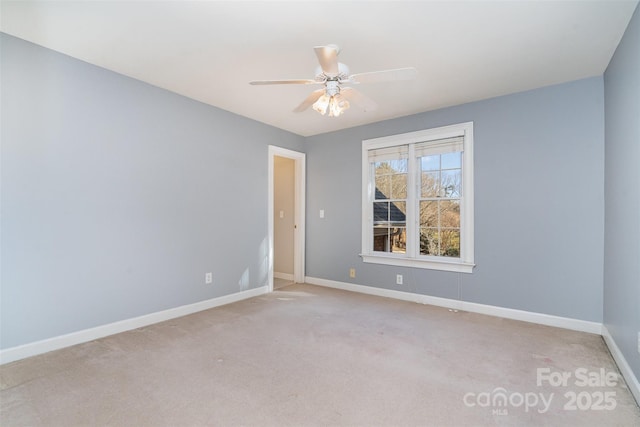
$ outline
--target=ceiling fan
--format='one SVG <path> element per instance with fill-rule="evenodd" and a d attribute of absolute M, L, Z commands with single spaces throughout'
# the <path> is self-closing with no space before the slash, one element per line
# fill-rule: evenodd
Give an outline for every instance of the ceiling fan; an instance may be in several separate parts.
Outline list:
<path fill-rule="evenodd" d="M 317 46 L 314 49 L 320 65 L 316 71 L 315 79 L 271 80 L 250 81 L 251 85 L 303 84 L 323 85 L 325 87 L 314 91 L 297 107 L 292 111 L 302 112 L 312 105 L 314 110 L 324 115 L 328 112 L 330 117 L 337 117 L 350 107 L 350 101 L 360 106 L 366 111 L 376 109 L 376 103 L 358 91 L 350 87 L 343 87 L 344 84 L 376 83 L 397 80 L 407 80 L 415 78 L 417 70 L 412 67 L 354 74 L 349 75 L 349 69 L 345 64 L 338 62 L 337 57 L 341 50 L 337 45 Z"/>

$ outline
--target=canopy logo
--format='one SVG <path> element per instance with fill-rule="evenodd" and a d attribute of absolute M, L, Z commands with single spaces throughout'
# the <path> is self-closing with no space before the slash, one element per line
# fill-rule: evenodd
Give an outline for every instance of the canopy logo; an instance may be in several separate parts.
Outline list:
<path fill-rule="evenodd" d="M 548 411 L 555 393 L 549 393 L 548 398 L 542 393 L 529 392 L 523 393 L 515 392 L 509 393 L 503 387 L 499 387 L 490 392 L 473 393 L 471 392 L 464 394 L 463 401 L 466 407 L 472 407 L 478 406 L 483 408 L 492 407 L 494 415 L 508 415 L 508 407 L 513 407 L 515 408 L 524 407 L 526 413 L 535 408 L 538 413 L 545 413 Z"/>

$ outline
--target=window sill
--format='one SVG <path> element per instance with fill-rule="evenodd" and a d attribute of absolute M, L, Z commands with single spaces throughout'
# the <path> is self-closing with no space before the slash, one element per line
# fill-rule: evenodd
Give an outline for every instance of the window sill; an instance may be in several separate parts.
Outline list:
<path fill-rule="evenodd" d="M 370 263 L 390 265 L 396 266 L 408 267 L 446 271 L 466 273 L 471 273 L 475 264 L 458 261 L 439 261 L 422 259 L 408 258 L 404 258 L 380 255 L 369 255 L 361 254 L 364 263 Z"/>

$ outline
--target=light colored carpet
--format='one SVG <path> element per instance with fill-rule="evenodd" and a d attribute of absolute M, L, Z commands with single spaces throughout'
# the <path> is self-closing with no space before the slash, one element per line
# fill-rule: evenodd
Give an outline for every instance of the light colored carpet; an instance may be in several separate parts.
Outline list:
<path fill-rule="evenodd" d="M 1 426 L 70 426 L 79 425 L 158 426 L 208 425 L 223 426 L 331 426 L 526 425 L 573 426 L 640 425 L 640 411 L 621 378 L 612 385 L 575 385 L 582 373 L 618 372 L 600 336 L 423 305 L 307 285 L 293 285 L 267 295 L 1 366 Z M 570 373 L 567 386 L 551 386 L 547 380 L 537 386 L 537 368 L 549 368 L 551 373 Z M 540 402 L 533 406 L 533 394 L 552 400 L 547 408 Z M 502 394 L 508 398 L 504 407 L 490 401 Z M 571 410 L 571 392 L 576 394 L 576 410 Z M 601 409 L 594 409 L 602 393 Z"/>

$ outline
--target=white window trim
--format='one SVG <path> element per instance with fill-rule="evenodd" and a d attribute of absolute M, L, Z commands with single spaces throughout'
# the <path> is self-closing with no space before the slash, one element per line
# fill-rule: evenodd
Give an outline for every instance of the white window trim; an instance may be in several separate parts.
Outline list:
<path fill-rule="evenodd" d="M 364 140 L 362 144 L 362 251 L 361 256 L 364 262 L 406 267 L 410 267 L 467 273 L 471 273 L 474 266 L 474 199 L 473 182 L 474 178 L 473 163 L 473 122 L 464 123 L 384 137 Z M 452 258 L 428 256 L 411 256 L 411 253 L 418 253 L 416 249 L 408 247 L 408 254 L 397 254 L 373 252 L 371 248 L 373 244 L 370 230 L 372 223 L 371 195 L 375 189 L 370 188 L 369 165 L 369 150 L 447 138 L 457 136 L 464 136 L 462 183 L 463 187 L 463 196 L 461 200 L 461 258 Z M 412 213 L 413 221 L 407 221 L 407 233 L 411 232 L 413 237 L 410 241 L 415 243 L 417 215 Z M 415 174 L 411 173 L 408 177 L 408 185 L 416 186 Z M 408 203 L 407 210 L 411 209 L 415 210 L 415 197 L 412 202 Z M 415 162 L 415 158 L 410 157 L 410 162 Z"/>

